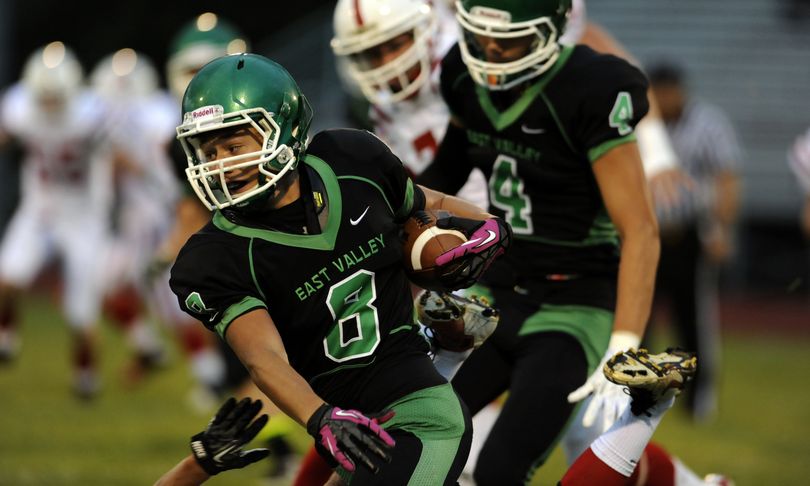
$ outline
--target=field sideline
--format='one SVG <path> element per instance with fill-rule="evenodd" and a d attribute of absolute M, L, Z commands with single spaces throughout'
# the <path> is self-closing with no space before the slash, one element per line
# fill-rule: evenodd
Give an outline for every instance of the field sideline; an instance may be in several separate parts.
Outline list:
<path fill-rule="evenodd" d="M 37 298 L 24 301 L 23 355 L 14 365 L 0 368 L 0 486 L 45 485 L 141 485 L 150 484 L 188 451 L 187 438 L 204 426 L 209 417 L 193 413 L 186 401 L 192 384 L 182 360 L 174 353 L 173 366 L 133 390 L 125 389 L 119 378 L 129 355 L 120 335 L 108 326 L 102 326 L 104 390 L 99 399 L 86 405 L 71 397 L 67 330 L 48 300 Z M 759 336 L 748 332 L 728 335 L 723 347 L 725 372 L 721 392 L 721 415 L 713 425 L 695 426 L 677 409 L 668 415 L 655 438 L 700 473 L 723 472 L 735 478 L 739 486 L 773 485 L 786 486 L 807 484 L 810 473 L 810 389 L 806 385 L 806 370 L 810 370 L 810 338 Z M 280 486 L 284 482 L 270 482 L 261 478 L 268 465 L 259 464 L 247 469 L 218 476 L 205 484 L 215 485 L 247 485 Z M 554 485 L 564 469 L 561 455 L 556 453 L 531 484 Z M 301 444 L 307 441 L 303 434 L 295 439 Z"/>

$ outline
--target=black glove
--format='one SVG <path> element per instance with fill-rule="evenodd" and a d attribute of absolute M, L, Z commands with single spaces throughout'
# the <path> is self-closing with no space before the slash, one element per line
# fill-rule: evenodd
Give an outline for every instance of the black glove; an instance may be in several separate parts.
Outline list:
<path fill-rule="evenodd" d="M 357 461 L 361 462 L 375 474 L 379 468 L 372 462 L 368 454 L 369 451 L 386 461 L 390 461 L 389 449 L 395 445 L 395 440 L 379 425 L 388 421 L 394 416 L 394 412 L 390 410 L 371 417 L 366 416 L 355 410 L 346 410 L 325 404 L 316 410 L 307 423 L 307 432 L 314 437 L 319 450 L 322 454 L 326 452 L 341 466 L 349 472 L 355 471 Z"/>
<path fill-rule="evenodd" d="M 217 413 L 208 425 L 205 430 L 193 436 L 190 443 L 192 452 L 199 465 L 210 475 L 215 475 L 220 472 L 232 469 L 242 468 L 268 456 L 270 451 L 266 449 L 254 449 L 243 452 L 242 447 L 253 439 L 268 421 L 268 417 L 265 413 L 251 423 L 254 417 L 260 412 L 262 405 L 260 400 L 253 401 L 249 398 L 242 399 L 238 404 L 234 398 L 229 398 Z"/>
<path fill-rule="evenodd" d="M 436 262 L 442 268 L 439 278 L 442 285 L 451 290 L 467 288 L 473 285 L 495 259 L 501 255 L 512 245 L 512 229 L 502 218 L 493 218 L 485 220 L 476 220 L 452 216 L 438 219 L 436 223 L 437 227 L 444 229 L 454 229 L 462 231 L 468 238 L 466 242 L 448 251 L 437 257 Z"/>

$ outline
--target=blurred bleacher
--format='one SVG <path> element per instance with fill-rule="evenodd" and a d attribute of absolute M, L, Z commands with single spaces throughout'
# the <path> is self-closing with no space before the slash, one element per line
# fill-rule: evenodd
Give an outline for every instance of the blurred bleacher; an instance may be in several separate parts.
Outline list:
<path fill-rule="evenodd" d="M 645 64 L 661 58 L 681 62 L 688 71 L 690 84 L 695 94 L 720 106 L 729 114 L 738 130 L 745 151 L 744 170 L 744 214 L 748 217 L 794 221 L 800 195 L 785 163 L 785 152 L 795 137 L 810 126 L 810 19 L 792 17 L 787 2 L 768 0 L 683 0 L 677 1 L 597 0 L 588 3 L 590 18 L 604 25 Z"/>
<path fill-rule="evenodd" d="M 810 272 L 806 247 L 797 225 L 801 193 L 786 164 L 786 151 L 796 137 L 810 126 L 810 19 L 806 0 L 682 0 L 678 1 L 592 0 L 588 3 L 589 18 L 605 26 L 644 64 L 661 59 L 679 62 L 686 68 L 692 93 L 719 106 L 730 116 L 738 132 L 744 151 L 742 164 L 743 190 L 738 254 L 727 270 L 724 280 L 726 289 L 753 289 L 787 293 L 808 293 L 807 277 Z"/>

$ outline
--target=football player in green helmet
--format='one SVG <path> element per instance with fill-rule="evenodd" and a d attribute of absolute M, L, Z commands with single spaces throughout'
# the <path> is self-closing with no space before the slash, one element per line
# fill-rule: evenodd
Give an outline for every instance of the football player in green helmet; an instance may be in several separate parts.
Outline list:
<path fill-rule="evenodd" d="M 234 70 L 212 69 L 199 73 L 199 79 L 189 86 L 183 99 L 183 122 L 176 131 L 190 163 L 186 172 L 189 182 L 200 200 L 211 210 L 235 206 L 246 208 L 260 203 L 283 204 L 279 197 L 290 197 L 287 190 L 295 177 L 295 169 L 305 146 L 312 113 L 309 103 L 299 90 L 293 79 L 283 69 L 271 69 L 247 55 L 225 59 L 234 65 Z M 242 144 L 220 154 L 221 140 L 225 136 L 234 138 Z M 253 152 L 245 150 L 249 143 L 258 143 L 260 150 Z"/>
<path fill-rule="evenodd" d="M 188 240 L 173 266 L 170 284 L 183 310 L 224 339 L 235 352 L 260 390 L 313 436 L 321 453 L 350 484 L 401 484 L 415 477 L 424 482 L 454 482 L 460 473 L 470 444 L 469 418 L 450 385 L 437 372 L 427 354 L 427 344 L 415 324 L 410 287 L 403 265 L 401 227 L 412 215 L 424 209 L 445 209 L 456 216 L 440 220 L 439 225 L 465 231 L 469 240 L 441 255 L 442 283 L 453 289 L 469 284 L 511 244 L 509 225 L 465 201 L 413 184 L 400 160 L 377 137 L 360 130 L 326 130 L 307 140 L 313 111 L 292 77 L 281 65 L 256 54 L 237 54 L 216 59 L 201 69 L 190 82 L 183 100 L 184 122 L 176 129 L 188 159 L 187 177 L 197 196 L 214 213 L 212 221 Z"/>
<path fill-rule="evenodd" d="M 171 41 L 168 61 L 166 67 L 168 82 L 170 89 L 177 99 L 181 99 L 186 87 L 196 72 L 208 62 L 222 55 L 244 52 L 248 51 L 249 46 L 246 38 L 235 26 L 211 12 L 207 12 L 200 15 L 183 27 Z"/>
<path fill-rule="evenodd" d="M 477 485 L 525 484 L 548 456 L 576 407 L 567 397 L 577 389 L 571 400 L 608 392 L 600 364 L 617 351 L 638 345 L 649 315 L 659 251 L 658 229 L 633 130 L 648 109 L 646 77 L 636 68 L 619 58 L 598 53 L 585 46 L 560 44 L 571 5 L 571 0 L 457 0 L 457 19 L 463 32 L 459 45 L 448 53 L 442 63 L 441 90 L 453 116 L 433 164 L 418 178 L 418 183 L 449 193 L 458 189 L 475 166 L 489 177 L 489 211 L 509 221 L 516 236 L 511 252 L 493 265 L 480 281 L 488 287 L 502 318 L 494 334 L 463 364 L 452 383 L 473 414 L 507 389 L 510 393 L 483 447 L 473 474 Z"/>
<path fill-rule="evenodd" d="M 223 55 L 245 52 L 250 48 L 247 38 L 235 25 L 212 12 L 206 12 L 197 16 L 180 30 L 170 43 L 170 53 L 166 68 L 167 80 L 174 96 L 180 103 L 186 88 L 193 77 L 205 64 Z M 256 390 L 242 366 L 225 345 L 198 338 L 194 339 L 197 332 L 202 330 L 192 321 L 187 323 L 188 316 L 181 313 L 179 327 L 186 329 L 182 334 L 184 345 L 192 356 L 193 362 L 198 364 L 193 368 L 205 377 L 206 387 L 194 389 L 195 403 L 211 402 L 212 395 L 208 390 L 215 390 L 218 395 L 222 389 L 228 389 L 238 396 L 255 396 L 260 393 Z M 190 236 L 210 220 L 209 201 L 204 201 L 202 206 L 196 192 L 184 184 L 186 188 L 177 204 L 175 225 L 159 252 L 158 260 L 165 262 L 173 261 L 181 247 Z M 283 436 L 293 425 L 288 418 L 279 414 L 270 402 L 265 401 L 265 411 L 275 417 L 259 437 L 278 444 L 285 440 Z M 273 455 L 270 476 L 281 474 L 288 457 L 281 453 L 285 449 L 282 445 Z M 184 152 L 177 143 L 173 155 L 178 163 L 177 177 L 186 180 L 186 158 Z M 168 316 L 173 320 L 179 320 L 176 312 Z M 206 346 L 200 349 L 199 341 L 206 342 Z M 214 356 L 217 343 L 220 347 L 219 353 Z M 215 373 L 220 368 L 224 373 Z"/>
<path fill-rule="evenodd" d="M 480 0 L 456 1 L 457 17 L 463 31 L 460 43 L 462 58 L 474 80 L 492 90 L 507 90 L 540 75 L 553 66 L 560 54 L 558 42 L 563 32 L 571 6 L 571 0 Z"/>

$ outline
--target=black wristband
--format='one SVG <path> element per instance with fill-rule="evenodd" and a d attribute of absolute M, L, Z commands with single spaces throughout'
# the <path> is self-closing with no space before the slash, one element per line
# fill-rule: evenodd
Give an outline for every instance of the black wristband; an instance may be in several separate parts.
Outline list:
<path fill-rule="evenodd" d="M 213 476 L 222 471 L 218 468 L 209 455 L 203 443 L 204 431 L 191 437 L 190 446 L 193 455 L 196 461 L 202 468 L 205 472 L 211 476 Z"/>
<path fill-rule="evenodd" d="M 306 429 L 308 433 L 312 436 L 317 438 L 320 431 L 322 421 L 323 417 L 332 407 L 325 403 L 316 410 L 308 420 L 306 425 Z"/>

